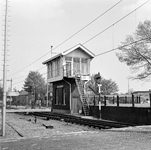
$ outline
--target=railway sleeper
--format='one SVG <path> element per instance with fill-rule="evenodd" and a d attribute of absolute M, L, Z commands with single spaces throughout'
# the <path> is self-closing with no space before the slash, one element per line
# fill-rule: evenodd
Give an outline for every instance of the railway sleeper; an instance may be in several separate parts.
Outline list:
<path fill-rule="evenodd" d="M 45 117 L 48 119 L 46 120 L 52 119 L 61 121 L 62 119 L 66 122 L 74 123 L 82 125 L 90 126 L 103 129 L 108 129 L 113 127 L 116 128 L 125 127 L 127 126 L 119 123 L 113 122 L 100 121 L 96 120 L 84 119 L 79 117 L 68 115 L 55 114 L 51 113 L 34 113 L 35 116 Z M 49 114 L 49 118 L 48 116 Z"/>

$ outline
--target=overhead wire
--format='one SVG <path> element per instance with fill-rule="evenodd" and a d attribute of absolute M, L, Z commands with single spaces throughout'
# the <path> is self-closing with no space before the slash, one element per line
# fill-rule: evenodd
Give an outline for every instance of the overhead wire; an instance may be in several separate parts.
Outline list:
<path fill-rule="evenodd" d="M 23 76 L 19 77 L 13 78 L 13 80 L 19 79 L 27 76 Z M 39 68 L 41 69 L 35 70 L 38 71 L 45 68 L 45 66 L 43 67 Z"/>
<path fill-rule="evenodd" d="M 12 76 L 23 70 L 27 68 L 42 58 L 48 54 L 52 51 L 53 51 L 62 45 L 73 37 L 79 33 L 94 22 L 104 15 L 109 11 L 119 4 L 119 3 L 123 1 L 124 0 L 121 0 L 119 1 L 115 4 L 100 15 L 94 19 L 86 25 L 72 35 L 68 38 L 62 42 L 50 51 L 49 51 L 34 61 L 21 69 L 14 73 L 9 76 Z"/>
<path fill-rule="evenodd" d="M 126 15 L 115 22 L 111 25 L 106 28 L 94 36 L 89 39 L 83 43 L 83 45 L 87 43 L 95 38 L 107 30 L 114 26 L 118 23 L 124 19 L 137 10 L 143 6 L 151 0 L 149 0 L 143 3 L 143 4 L 139 6 L 135 9 Z"/>
<path fill-rule="evenodd" d="M 107 51 L 100 53 L 94 56 L 97 57 L 104 54 L 117 50 L 121 48 L 127 47 L 128 46 L 142 41 L 150 38 L 151 37 L 146 37 L 148 38 L 145 38 L 132 42 L 128 44 L 126 44 L 122 46 L 117 47 Z"/>
<path fill-rule="evenodd" d="M 132 42 L 128 44 L 123 45 L 112 49 L 98 54 L 94 56 L 97 57 L 98 57 L 98 56 L 106 54 L 119 49 L 122 48 L 129 46 L 133 44 L 136 44 L 137 43 L 145 40 L 151 38 L 151 37 L 146 37 L 148 38 L 145 38 Z M 17 82 L 13 84 L 13 85 L 23 82 L 24 80 Z M 47 74 L 47 72 L 42 74 L 41 75 Z M 61 69 L 60 67 L 59 69 Z M 54 70 L 53 69 L 53 71 L 54 71 Z"/>
<path fill-rule="evenodd" d="M 129 13 L 127 14 L 123 17 L 118 20 L 114 23 L 103 30 L 88 40 L 83 43 L 83 45 L 87 43 L 101 34 L 107 30 L 114 26 L 121 21 L 127 17 L 134 12 L 136 12 L 136 10 L 137 10 L 143 6 L 151 0 L 149 0 L 145 2 L 139 6 Z M 119 48 L 114 48 L 112 49 L 107 51 L 99 54 L 95 56 L 97 56 L 102 55 L 113 51 L 118 49 Z M 20 69 L 18 72 L 14 73 L 15 74 L 21 71 Z M 57 48 L 56 46 L 53 50 Z M 43 54 L 42 58 L 44 56 Z M 22 71 L 24 69 L 23 67 Z M 47 53 L 48 54 L 50 51 Z"/>

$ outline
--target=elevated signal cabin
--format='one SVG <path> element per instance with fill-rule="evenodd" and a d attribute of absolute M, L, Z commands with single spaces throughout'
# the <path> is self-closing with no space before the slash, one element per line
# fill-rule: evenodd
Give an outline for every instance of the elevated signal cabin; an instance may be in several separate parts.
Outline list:
<path fill-rule="evenodd" d="M 86 116 L 88 109 L 87 102 L 84 91 L 84 82 L 88 81 L 90 78 L 90 64 L 91 60 L 96 56 L 93 53 L 81 44 L 79 44 L 43 62 L 43 64 L 47 65 L 47 81 L 48 83 L 52 83 L 53 87 L 53 100 L 52 102 L 53 112 L 67 113 L 71 114 L 74 113 L 78 113 L 82 111 L 82 107 L 85 114 Z"/>

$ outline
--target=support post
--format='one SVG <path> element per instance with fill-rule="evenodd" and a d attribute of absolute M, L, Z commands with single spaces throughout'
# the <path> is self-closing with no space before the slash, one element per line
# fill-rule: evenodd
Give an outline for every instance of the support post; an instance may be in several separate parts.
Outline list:
<path fill-rule="evenodd" d="M 46 106 L 48 109 L 48 96 L 49 98 L 48 93 L 49 95 L 48 88 L 48 78 L 47 80 L 47 97 Z"/>
<path fill-rule="evenodd" d="M 95 107 L 95 95 L 94 98 L 93 103 Z"/>
<path fill-rule="evenodd" d="M 117 94 L 117 107 L 119 107 L 119 96 Z"/>
<path fill-rule="evenodd" d="M 104 106 L 106 106 L 106 96 L 104 96 Z"/>
<path fill-rule="evenodd" d="M 134 94 L 132 92 L 132 107 L 134 107 Z"/>
<path fill-rule="evenodd" d="M 99 117 L 97 118 L 101 118 L 101 97 L 99 92 L 99 116 L 98 114 Z"/>
<path fill-rule="evenodd" d="M 139 103 L 141 103 L 141 97 L 139 95 Z"/>
<path fill-rule="evenodd" d="M 139 97 L 137 95 L 137 102 L 135 103 L 138 103 Z"/>
<path fill-rule="evenodd" d="M 99 113 L 101 119 L 101 84 L 98 84 L 99 90 Z"/>

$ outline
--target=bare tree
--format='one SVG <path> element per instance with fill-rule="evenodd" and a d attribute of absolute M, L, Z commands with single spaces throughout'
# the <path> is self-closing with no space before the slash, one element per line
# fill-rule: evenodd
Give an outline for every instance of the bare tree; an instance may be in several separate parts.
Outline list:
<path fill-rule="evenodd" d="M 119 60 L 120 61 L 127 64 L 130 68 L 133 73 L 137 73 L 138 74 L 134 77 L 132 78 L 141 80 L 145 79 L 149 79 L 149 78 L 151 74 L 151 21 L 149 21 L 147 20 L 142 23 L 140 22 L 134 34 L 132 35 L 128 35 L 123 43 L 122 41 L 121 44 L 119 48 L 120 51 L 121 49 L 121 52 L 117 53 L 116 54 Z M 139 41 L 140 42 L 135 42 L 135 41 Z M 129 46 L 124 46 L 124 45 L 128 45 Z M 134 44 L 131 44 L 132 43 Z"/>

